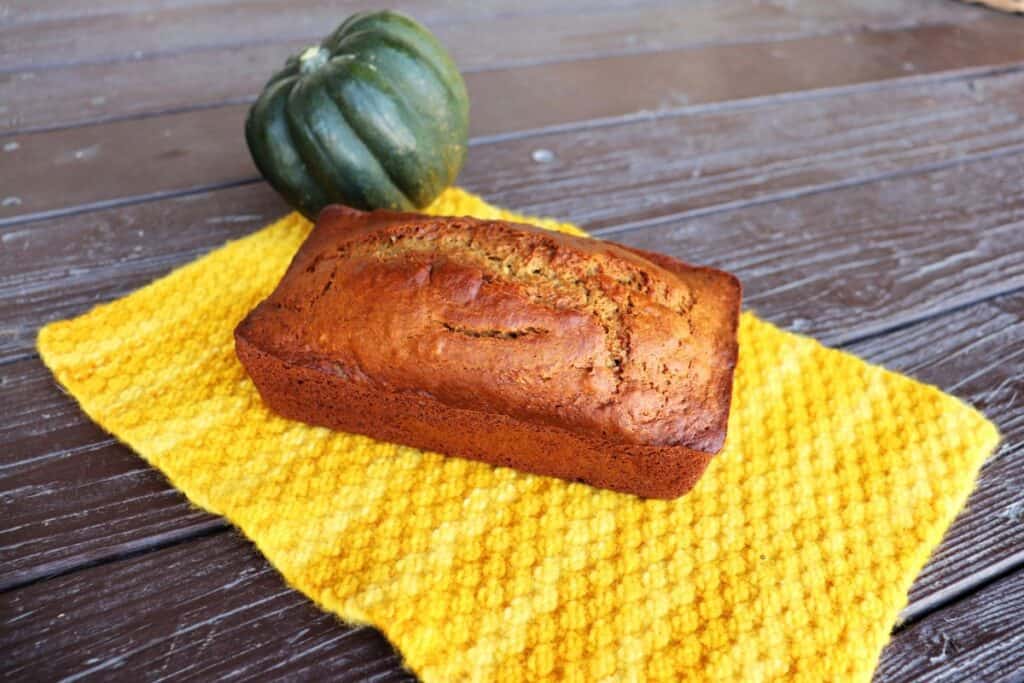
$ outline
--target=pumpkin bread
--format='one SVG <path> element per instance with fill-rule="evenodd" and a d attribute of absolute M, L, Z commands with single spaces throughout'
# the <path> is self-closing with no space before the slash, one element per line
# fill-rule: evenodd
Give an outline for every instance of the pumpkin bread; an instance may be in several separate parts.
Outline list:
<path fill-rule="evenodd" d="M 286 417 L 384 440 L 649 497 L 674 498 L 689 490 L 724 443 L 730 403 L 741 287 L 733 275 L 597 240 L 563 235 L 520 224 L 382 211 L 367 213 L 335 205 L 325 210 L 275 291 L 243 320 L 235 332 L 237 353 L 269 407 Z"/>

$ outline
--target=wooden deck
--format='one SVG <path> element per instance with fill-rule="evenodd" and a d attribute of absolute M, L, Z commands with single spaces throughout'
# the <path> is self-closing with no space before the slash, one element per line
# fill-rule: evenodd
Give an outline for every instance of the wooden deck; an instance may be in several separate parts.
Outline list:
<path fill-rule="evenodd" d="M 451 47 L 471 90 L 473 141 L 461 184 L 503 206 L 572 220 L 608 239 L 730 269 L 744 280 L 748 306 L 770 320 L 941 387 L 977 406 L 999 424 L 1005 443 L 983 470 L 978 489 L 919 579 L 877 672 L 877 681 L 1021 680 L 1024 676 L 1024 295 L 1024 19 L 948 0 L 579 0 L 507 2 L 398 0 L 389 4 L 426 22 Z M 56 385 L 33 351 L 39 325 L 112 299 L 287 211 L 254 170 L 241 135 L 245 110 L 273 68 L 351 13 L 378 3 L 329 0 L 0 0 L 0 559 L 0 679 L 303 679 L 352 681 L 407 679 L 398 656 L 375 630 L 345 627 L 288 588 L 249 543 L 218 518 L 193 509 L 155 470 L 90 422 Z"/>

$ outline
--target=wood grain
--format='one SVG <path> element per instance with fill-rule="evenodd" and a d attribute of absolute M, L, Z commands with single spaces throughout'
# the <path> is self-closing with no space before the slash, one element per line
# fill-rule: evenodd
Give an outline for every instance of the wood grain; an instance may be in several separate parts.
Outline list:
<path fill-rule="evenodd" d="M 400 667 L 400 658 L 375 629 L 347 627 L 286 585 L 249 543 L 232 531 L 76 573 L 0 595 L 0 677 L 24 680 L 52 680 L 72 674 L 92 680 L 203 680 L 328 680 L 353 683 L 415 680 Z"/>
<path fill-rule="evenodd" d="M 677 50 L 608 56 L 513 68 L 463 65 L 473 102 L 473 134 L 486 135 L 631 113 L 663 111 L 687 105 L 814 89 L 842 87 L 888 79 L 915 77 L 951 70 L 979 69 L 1024 60 L 1024 48 L 1012 28 L 998 18 L 990 17 L 969 23 L 862 30 L 800 38 L 703 45 Z M 309 40 L 219 48 L 101 64 L 81 64 L 0 77 L 0 99 L 8 109 L 0 115 L 0 133 L 23 132 L 249 102 L 288 55 L 299 51 Z"/>
<path fill-rule="evenodd" d="M 827 4 L 812 0 L 788 0 L 784 9 L 774 2 L 752 4 L 746 0 L 700 0 L 683 4 L 666 0 L 635 3 L 583 3 L 559 3 L 555 12 L 549 3 L 530 0 L 500 14 L 500 40 L 494 38 L 494 6 L 463 2 L 456 19 L 434 2 L 405 0 L 390 5 L 411 13 L 435 32 L 462 67 L 544 61 L 582 57 L 612 52 L 664 49 L 697 43 L 773 39 L 874 26 L 964 22 L 984 16 L 983 9 L 928 0 L 849 0 Z M 94 17 L 88 16 L 34 23 L 26 26 L 0 24 L 0 70 L 17 72 L 77 63 L 106 62 L 193 50 L 302 39 L 317 40 L 354 10 L 379 8 L 379 3 L 352 0 L 339 7 L 337 0 L 269 1 L 260 3 L 171 8 L 158 12 Z"/>
<path fill-rule="evenodd" d="M 12 654 L 13 669 L 55 675 L 81 669 L 85 664 L 122 667 L 126 675 L 148 677 L 152 667 L 185 668 L 184 674 L 210 666 L 228 666 L 253 656 L 251 639 L 259 638 L 260 662 L 274 662 L 282 676 L 301 673 L 316 653 L 328 649 L 342 661 L 377 661 L 390 655 L 383 641 L 347 658 L 342 626 L 325 625 L 326 616 L 317 612 L 298 595 L 284 590 L 281 581 L 251 547 L 232 532 L 182 544 L 96 569 L 88 569 L 0 596 L 1 613 L 18 619 L 17 640 L 0 641 Z M 928 567 L 915 585 L 914 600 L 922 600 L 963 573 L 996 561 L 1024 542 L 1024 529 L 1008 517 L 1000 528 L 1000 515 L 1024 508 L 1024 490 L 1019 481 L 1021 444 L 1024 439 L 1024 379 L 1015 371 L 1024 350 L 1024 295 L 1008 296 L 853 346 L 853 350 L 873 360 L 952 390 L 984 409 L 998 421 L 1008 444 L 1015 444 L 987 466 L 978 490 L 935 557 L 941 562 Z M 908 628 L 909 637 L 898 633 L 885 656 L 890 659 L 904 637 L 915 638 L 915 627 Z M 298 647 L 289 639 L 298 632 L 313 633 Z M 211 637 L 210 633 L 241 634 L 240 639 Z M 1002 494 L 991 482 L 1008 480 Z M 993 359 L 979 371 L 978 358 Z M 110 624 L 104 610 L 118 616 Z"/>
<path fill-rule="evenodd" d="M 0 24 L 0 39 L 8 49 L 0 57 L 0 72 L 31 73 L 68 64 L 115 62 L 190 51 L 296 40 L 311 42 L 322 38 L 352 13 L 382 9 L 381 5 L 371 0 L 250 0 L 219 2 L 182 0 L 156 7 L 149 3 L 136 3 L 135 11 L 113 11 L 109 3 L 105 11 L 100 7 L 28 12 Z M 522 0 L 512 12 L 500 3 L 457 0 L 441 3 L 431 0 L 398 0 L 389 4 L 387 8 L 408 13 L 440 33 L 457 24 L 490 24 L 501 17 L 518 17 L 527 24 L 540 24 L 553 13 L 551 3 L 541 0 Z M 553 14 L 630 9 L 635 3 L 625 3 L 621 0 L 565 0 Z M 454 37 L 470 38 L 468 52 L 485 58 L 488 54 L 481 44 L 481 34 L 455 28 Z"/>
<path fill-rule="evenodd" d="M 1017 149 L 1024 141 L 1024 72 L 1016 71 L 991 76 L 956 78 L 943 82 L 905 84 L 891 89 L 842 93 L 829 96 L 687 109 L 678 114 L 570 132 L 557 131 L 472 150 L 464 177 L 484 196 L 500 196 L 507 206 L 524 206 L 541 215 L 568 216 L 593 232 L 613 233 L 669 218 L 674 220 L 757 202 L 813 192 L 967 160 L 975 156 Z M 522 164 L 537 148 L 551 151 L 553 159 L 524 171 Z"/>
<path fill-rule="evenodd" d="M 7 291 L 9 296 L 0 295 L 0 305 L 5 311 L 0 336 L 0 363 L 31 353 L 34 348 L 35 332 L 43 321 L 64 317 L 73 311 L 81 312 L 142 285 L 218 245 L 252 232 L 289 211 L 282 201 L 265 183 L 82 214 L 9 229 L 0 234 L 0 291 Z"/>
<path fill-rule="evenodd" d="M 994 683 L 1018 683 L 1024 679 L 1024 631 L 1021 627 L 1021 616 L 1024 612 L 1024 570 L 1018 570 L 943 610 L 930 615 L 898 633 L 883 653 L 874 678 L 876 682 L 896 683 L 922 681 L 933 683 L 959 683 L 963 681 L 984 681 Z"/>
<path fill-rule="evenodd" d="M 182 496 L 168 485 L 165 477 L 92 423 L 56 384 L 37 358 L 0 367 L 0 387 L 4 394 L 5 411 L 0 432 L 0 510 L 5 519 L 0 529 L 0 591 L 43 576 L 53 575 L 166 543 L 225 527 L 225 521 L 189 506 Z"/>
<path fill-rule="evenodd" d="M 5 0 L 0 6 L 0 21 L 7 24 L 22 24 L 46 21 L 65 21 L 101 15 L 107 17 L 128 14 L 147 14 L 155 16 L 158 21 L 167 22 L 166 12 L 171 11 L 171 17 L 179 15 L 173 11 L 187 8 L 194 12 L 218 6 L 221 10 L 199 15 L 203 21 L 215 22 L 226 13 L 233 17 L 238 10 L 253 11 L 256 6 L 262 4 L 281 10 L 286 6 L 278 0 L 61 0 L 57 2 L 41 3 L 37 0 Z M 628 7 L 637 5 L 639 0 L 566 0 L 555 5 L 545 0 L 521 0 L 511 9 L 508 3 L 501 0 L 401 0 L 390 3 L 389 8 L 407 12 L 428 12 L 439 19 L 455 20 L 467 13 L 497 21 L 507 14 L 528 12 L 542 14 L 565 9 L 583 11 L 597 8 Z M 331 5 L 310 0 L 297 0 L 286 7 L 296 12 L 322 12 L 331 7 L 340 12 L 356 12 L 361 6 L 359 0 L 337 0 Z M 381 9 L 379 4 L 370 9 Z"/>

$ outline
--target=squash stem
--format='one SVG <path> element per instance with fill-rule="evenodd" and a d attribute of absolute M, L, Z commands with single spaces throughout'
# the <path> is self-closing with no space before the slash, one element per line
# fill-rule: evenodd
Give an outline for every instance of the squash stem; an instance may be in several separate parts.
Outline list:
<path fill-rule="evenodd" d="M 306 74 L 311 73 L 326 64 L 330 57 L 329 51 L 321 45 L 314 45 L 305 49 L 299 57 L 300 67 L 300 74 Z"/>

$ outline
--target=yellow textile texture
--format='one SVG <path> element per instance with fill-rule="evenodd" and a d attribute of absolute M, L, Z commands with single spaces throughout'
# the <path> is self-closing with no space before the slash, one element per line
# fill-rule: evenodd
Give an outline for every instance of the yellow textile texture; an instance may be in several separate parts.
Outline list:
<path fill-rule="evenodd" d="M 232 330 L 241 317 L 272 290 L 311 226 L 296 214 L 230 244 L 124 298 L 41 330 L 38 345 L 46 364 L 91 417 L 158 468 L 197 505 L 228 518 L 252 540 L 291 585 L 346 621 L 377 625 L 398 648 L 409 668 L 427 681 L 868 680 L 913 580 L 972 489 L 979 466 L 997 444 L 998 432 L 979 413 L 937 390 L 743 314 L 728 444 L 690 494 L 676 501 L 648 500 L 335 432 L 282 419 L 267 411 L 234 354 Z M 431 213 L 521 219 L 454 188 L 429 207 Z M 573 226 L 542 221 L 547 228 L 578 232 Z"/>

